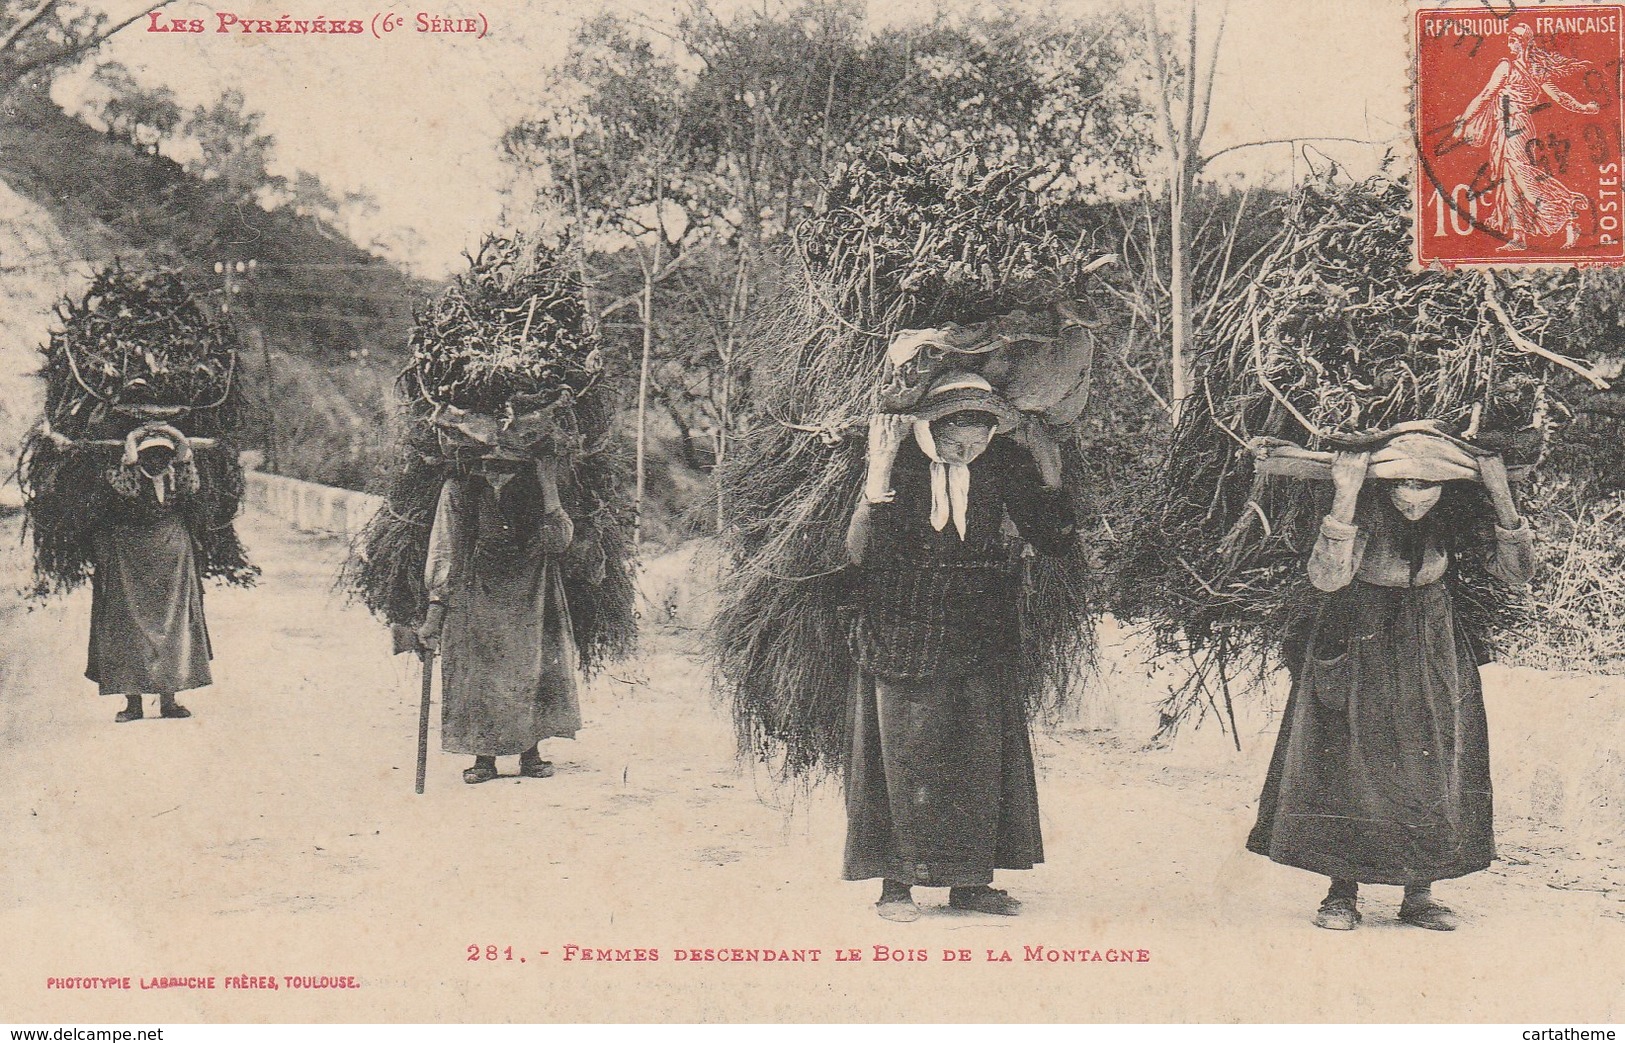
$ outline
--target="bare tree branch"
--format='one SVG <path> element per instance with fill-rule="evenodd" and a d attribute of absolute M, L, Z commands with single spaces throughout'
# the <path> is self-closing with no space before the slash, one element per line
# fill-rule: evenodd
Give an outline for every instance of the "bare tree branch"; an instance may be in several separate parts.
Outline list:
<path fill-rule="evenodd" d="M 1118 345 L 1117 355 L 1124 369 L 1135 378 L 1163 412 L 1171 415 L 1173 411 L 1168 401 L 1160 394 L 1152 383 L 1139 368 L 1132 364 L 1128 356 L 1127 344 L 1133 342 L 1138 326 L 1138 308 L 1130 312 L 1131 327 L 1127 336 Z"/>
<path fill-rule="evenodd" d="M 1228 13 L 1228 1 L 1221 10 L 1218 24 L 1202 84 L 1202 101 L 1196 129 L 1193 139 L 1193 151 L 1197 150 L 1204 139 L 1209 119 L 1217 61 Z"/>
<path fill-rule="evenodd" d="M 21 17 L 16 25 L 0 41 L 0 53 L 7 51 L 16 43 L 18 39 L 50 11 L 55 5 L 58 0 L 43 0 L 34 10 Z"/>
<path fill-rule="evenodd" d="M 1205 169 L 1212 161 L 1225 154 L 1242 149 L 1275 144 L 1296 144 L 1300 142 L 1321 141 L 1343 142 L 1370 145 L 1378 143 L 1367 139 L 1332 136 L 1300 136 L 1288 138 L 1266 139 L 1243 143 L 1227 147 L 1202 158 L 1198 169 Z"/>
<path fill-rule="evenodd" d="M 1170 84 L 1161 45 L 1161 35 L 1157 23 L 1155 0 L 1145 0 L 1145 10 L 1146 30 L 1158 88 L 1154 95 L 1170 148 L 1178 149 L 1178 140 L 1169 99 Z"/>
<path fill-rule="evenodd" d="M 1183 136 L 1178 158 L 1182 166 L 1192 163 L 1199 144 L 1199 138 L 1194 136 L 1194 119 L 1197 102 L 1198 76 L 1198 29 L 1196 0 L 1189 0 L 1188 36 L 1187 43 L 1188 56 L 1185 72 L 1185 92 L 1182 116 L 1183 120 Z M 1185 178 L 1181 175 L 1179 187 L 1182 191 L 1185 187 Z"/>
<path fill-rule="evenodd" d="M 1236 211 L 1225 238 L 1216 286 L 1223 287 L 1229 285 L 1232 277 L 1232 258 L 1234 246 L 1246 212 L 1252 189 L 1249 184 L 1243 191 Z M 1221 293 L 1211 293 L 1203 307 L 1201 321 L 1205 322 L 1221 299 Z"/>
<path fill-rule="evenodd" d="M 99 46 L 111 37 L 152 12 L 170 4 L 174 0 L 160 0 L 148 4 L 131 16 L 100 31 L 92 33 L 81 39 L 12 67 L 0 71 L 0 87 L 8 87 L 34 71 L 67 62 Z"/>

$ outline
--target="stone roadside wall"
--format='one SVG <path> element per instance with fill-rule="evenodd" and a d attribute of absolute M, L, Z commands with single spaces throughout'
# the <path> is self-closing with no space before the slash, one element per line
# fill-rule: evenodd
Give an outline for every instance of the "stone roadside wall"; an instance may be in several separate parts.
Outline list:
<path fill-rule="evenodd" d="M 331 487 L 254 470 L 245 473 L 247 505 L 283 520 L 299 531 L 327 534 L 347 540 L 353 539 L 382 506 L 384 499 L 375 495 Z"/>

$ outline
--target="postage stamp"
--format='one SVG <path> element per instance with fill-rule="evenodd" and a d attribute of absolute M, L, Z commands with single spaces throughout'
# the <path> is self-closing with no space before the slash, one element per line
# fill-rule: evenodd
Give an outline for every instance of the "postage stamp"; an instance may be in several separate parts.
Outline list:
<path fill-rule="evenodd" d="M 1621 95 L 1622 46 L 1625 42 L 1625 5 L 1548 4 L 1530 7 L 1487 3 L 1470 6 L 1433 6 L 1414 11 L 1414 128 L 1418 164 L 1414 199 L 1416 260 L 1422 265 L 1616 265 L 1625 263 L 1625 239 L 1620 191 L 1625 109 Z"/>

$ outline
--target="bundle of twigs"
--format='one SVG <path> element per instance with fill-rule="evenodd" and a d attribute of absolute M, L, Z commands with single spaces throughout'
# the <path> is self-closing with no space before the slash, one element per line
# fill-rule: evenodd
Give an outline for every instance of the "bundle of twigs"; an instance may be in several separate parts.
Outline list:
<path fill-rule="evenodd" d="M 481 455 L 477 448 L 448 445 L 437 431 L 435 420 L 449 405 L 505 418 L 551 406 L 547 450 L 560 459 L 561 502 L 574 524 L 574 540 L 564 556 L 564 583 L 583 669 L 588 672 L 632 653 L 636 645 L 633 521 L 628 465 L 610 436 L 617 392 L 603 365 L 603 345 L 583 306 L 581 288 L 561 252 L 520 239 L 489 238 L 454 284 L 420 312 L 412 334 L 413 360 L 398 380 L 401 455 L 386 492 L 386 504 L 359 537 L 340 582 L 386 623 L 418 626 L 428 609 L 422 578 L 439 491 L 447 478 L 467 475 Z"/>
<path fill-rule="evenodd" d="M 1114 612 L 1149 624 L 1161 652 L 1190 657 L 1192 671 L 1163 708 L 1165 730 L 1207 709 L 1230 704 L 1232 680 L 1273 670 L 1315 596 L 1303 568 L 1330 497 L 1329 483 L 1266 478 L 1255 473 L 1248 442 L 1261 435 L 1313 449 L 1331 449 L 1399 423 L 1430 419 L 1517 458 L 1541 444 L 1553 379 L 1593 379 L 1583 365 L 1558 353 L 1576 292 L 1573 275 L 1411 271 L 1409 192 L 1404 182 L 1376 178 L 1355 185 L 1313 183 L 1289 199 L 1282 232 L 1241 292 L 1218 306 L 1201 335 L 1201 375 L 1183 410 L 1159 481 L 1136 506 L 1137 524 L 1115 569 Z M 1493 541 L 1491 512 L 1481 486 L 1454 482 L 1435 512 L 1439 526 L 1455 535 L 1457 601 L 1471 633 L 1482 643 L 1517 623 L 1527 609 L 1520 595 L 1496 585 L 1482 566 Z"/>
<path fill-rule="evenodd" d="M 243 474 L 233 439 L 244 415 L 234 340 L 226 324 L 203 305 L 176 271 L 127 272 L 116 262 L 97 273 L 79 299 L 64 299 L 57 308 L 60 324 L 45 346 L 46 413 L 24 444 L 17 471 L 34 548 L 36 594 L 70 590 L 85 580 L 93 569 L 90 535 L 121 506 L 105 478 L 123 454 L 122 440 L 131 430 L 152 419 L 166 420 L 199 443 L 193 450 L 202 488 L 181 506 L 201 550 L 201 573 L 235 585 L 251 585 L 259 570 L 249 563 L 233 526 L 243 492 Z"/>
<path fill-rule="evenodd" d="M 602 354 L 596 338 L 582 336 L 588 325 L 582 294 L 563 253 L 525 240 L 492 235 L 485 238 L 467 270 L 416 314 L 411 337 L 412 363 L 418 394 L 434 402 L 487 413 L 549 404 L 559 398 L 579 396 L 592 387 L 602 369 Z"/>
<path fill-rule="evenodd" d="M 1038 308 L 1076 295 L 1083 258 L 1081 237 L 1065 226 L 1060 208 L 1047 204 L 1037 191 L 1040 175 L 1032 169 L 992 162 L 975 150 L 899 132 L 881 146 L 848 152 L 826 194 L 825 204 L 798 227 L 795 243 L 806 270 L 827 276 L 817 286 L 818 297 L 839 320 L 869 331 L 930 327 L 946 322 L 968 323 L 1021 308 Z"/>
<path fill-rule="evenodd" d="M 754 427 L 740 436 L 717 474 L 726 521 L 724 541 L 732 560 L 711 632 L 717 688 L 732 707 L 741 755 L 770 764 L 784 779 L 811 779 L 842 764 L 853 671 L 840 616 L 854 583 L 842 541 L 861 487 L 865 456 L 861 425 L 877 409 L 887 340 L 900 329 L 973 321 L 1021 308 L 1040 308 L 1077 295 L 1072 260 L 1080 246 L 1019 170 L 992 168 L 978 158 L 894 147 L 850 155 L 822 210 L 800 225 L 787 289 L 759 316 L 746 348 L 759 417 Z M 1023 609 L 1016 682 L 1037 718 L 1050 722 L 1063 714 L 1093 648 L 1093 617 L 1082 554 L 1038 560 Z M 1076 485 L 1076 450 L 1067 439 L 1069 485 Z"/>
<path fill-rule="evenodd" d="M 1556 367 L 1583 372 L 1583 367 L 1543 345 L 1562 341 L 1554 325 L 1569 321 L 1579 280 L 1573 276 L 1507 276 L 1488 271 L 1416 273 L 1411 270 L 1409 192 L 1404 181 L 1374 179 L 1354 186 L 1314 183 L 1293 197 L 1284 231 L 1246 290 L 1220 306 L 1204 334 L 1204 349 L 1252 371 L 1259 395 L 1273 401 L 1305 434 L 1368 431 L 1423 417 L 1465 429 L 1477 410 L 1479 429 L 1492 431 L 1527 428 L 1538 419 L 1540 393 Z"/>
<path fill-rule="evenodd" d="M 187 435 L 212 437 L 236 431 L 241 425 L 241 398 L 234 379 L 236 363 L 235 341 L 223 320 L 203 306 L 176 270 L 129 273 L 117 261 L 98 272 L 79 299 L 65 298 L 56 306 L 60 327 L 52 332 L 45 348 L 46 416 L 55 431 L 74 439 L 85 435 L 119 411 L 131 416 L 141 406 L 185 412 Z"/>

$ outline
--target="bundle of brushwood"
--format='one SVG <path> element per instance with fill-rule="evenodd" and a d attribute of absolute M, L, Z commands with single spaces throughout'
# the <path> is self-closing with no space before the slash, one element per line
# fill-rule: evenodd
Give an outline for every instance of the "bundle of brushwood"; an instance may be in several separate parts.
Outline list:
<path fill-rule="evenodd" d="M 843 538 L 863 483 L 866 419 L 877 411 L 908 412 L 937 373 L 948 367 L 980 372 L 1008 399 L 1051 428 L 1066 455 L 1065 480 L 1075 495 L 1080 466 L 1070 428 L 1083 408 L 1095 341 L 1112 325 L 1089 293 L 1100 259 L 1087 229 L 1071 227 L 1035 188 L 1031 172 L 900 137 L 879 149 L 848 151 L 821 207 L 798 226 L 785 291 L 759 314 L 745 351 L 755 397 L 756 425 L 739 437 L 717 474 L 730 562 L 711 634 L 716 686 L 732 707 L 741 756 L 765 763 L 783 780 L 810 780 L 841 766 L 853 674 L 839 613 L 853 589 Z M 1050 724 L 1064 716 L 1095 646 L 1086 557 L 1081 550 L 1066 555 L 1029 557 L 1016 679 L 1036 720 Z"/>
<path fill-rule="evenodd" d="M 492 450 L 551 455 L 559 460 L 561 502 L 574 523 L 574 538 L 564 557 L 564 583 L 582 666 L 588 673 L 635 650 L 633 517 L 626 462 L 610 439 L 618 389 L 566 249 L 519 237 L 489 236 L 448 288 L 418 311 L 411 336 L 412 360 L 398 379 L 401 457 L 386 493 L 386 504 L 360 536 L 345 567 L 342 583 L 385 622 L 416 627 L 428 609 L 423 577 L 431 526 L 443 481 L 465 474 Z"/>
<path fill-rule="evenodd" d="M 243 491 L 243 474 L 234 440 L 244 418 L 234 339 L 228 326 L 198 300 L 177 271 L 127 272 L 117 261 L 98 272 L 80 298 L 65 298 L 57 307 L 58 324 L 45 347 L 46 412 L 24 443 L 17 471 L 34 548 L 34 592 L 41 596 L 74 588 L 92 573 L 91 536 L 118 501 L 106 475 L 119 464 L 129 432 L 145 424 L 165 421 L 190 439 L 201 488 L 181 506 L 201 550 L 201 574 L 235 585 L 251 585 L 259 570 L 248 563 L 234 527 Z"/>
<path fill-rule="evenodd" d="M 1232 681 L 1263 676 L 1276 668 L 1317 593 L 1308 584 L 1304 565 L 1331 497 L 1329 451 L 1377 448 L 1408 432 L 1431 431 L 1473 453 L 1498 452 L 1519 473 L 1538 460 L 1560 423 L 1564 390 L 1604 384 L 1583 362 L 1563 355 L 1579 286 L 1574 272 L 1414 271 L 1410 263 L 1412 226 L 1406 182 L 1380 177 L 1357 183 L 1315 182 L 1288 199 L 1281 233 L 1252 273 L 1246 292 L 1218 304 L 1200 334 L 1199 378 L 1182 412 L 1160 480 L 1136 506 L 1136 525 L 1113 569 L 1112 610 L 1121 617 L 1148 623 L 1161 653 L 1189 658 L 1190 672 L 1163 706 L 1163 731 L 1221 706 L 1233 725 Z M 1452 582 L 1460 618 L 1486 649 L 1527 610 L 1522 596 L 1495 583 L 1483 566 L 1493 543 L 1493 515 L 1481 484 L 1459 480 L 1436 509 L 1457 543 Z"/>

